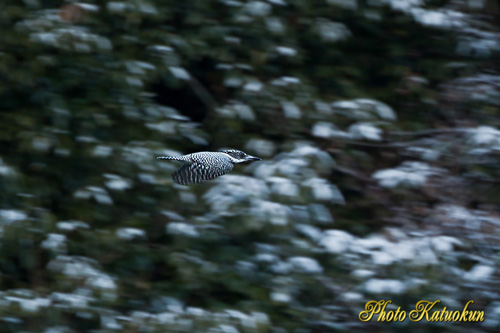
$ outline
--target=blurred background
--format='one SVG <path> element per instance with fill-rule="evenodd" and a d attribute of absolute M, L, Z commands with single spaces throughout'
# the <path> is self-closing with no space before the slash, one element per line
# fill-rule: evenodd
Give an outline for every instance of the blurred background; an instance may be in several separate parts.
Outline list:
<path fill-rule="evenodd" d="M 375 331 L 498 332 L 500 325 L 500 67 L 500 6 L 496 0 L 205 0 L 140 0 L 114 1 L 0 0 L 0 332 L 295 332 Z M 181 154 L 235 147 L 264 160 L 235 168 L 232 173 L 206 184 L 187 187 L 172 183 L 171 174 L 180 164 L 154 160 L 157 155 Z M 474 300 L 471 310 L 485 310 L 485 321 L 472 324 L 439 322 L 363 323 L 358 318 L 367 301 L 392 300 L 391 309 L 411 310 L 419 300 L 438 300 L 449 309 L 462 309 L 468 300 Z"/>

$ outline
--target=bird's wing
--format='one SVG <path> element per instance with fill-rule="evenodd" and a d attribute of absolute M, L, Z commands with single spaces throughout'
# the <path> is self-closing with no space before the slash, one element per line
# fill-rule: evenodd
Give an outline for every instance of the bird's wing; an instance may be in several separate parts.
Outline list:
<path fill-rule="evenodd" d="M 183 164 L 180 169 L 179 169 L 172 174 L 172 177 L 175 182 L 182 185 L 198 184 L 215 178 L 226 174 L 231 171 L 233 167 L 232 163 L 227 163 L 221 164 L 216 167 L 212 167 L 199 163 L 195 162 L 191 164 Z"/>

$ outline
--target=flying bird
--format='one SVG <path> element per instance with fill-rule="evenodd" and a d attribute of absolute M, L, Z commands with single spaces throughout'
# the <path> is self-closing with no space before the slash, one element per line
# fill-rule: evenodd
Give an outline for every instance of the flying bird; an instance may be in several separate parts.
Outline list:
<path fill-rule="evenodd" d="M 160 156 L 156 159 L 165 160 L 171 160 L 180 161 L 184 163 L 179 169 L 172 174 L 173 181 L 182 185 L 198 184 L 218 177 L 228 173 L 233 169 L 233 165 L 246 162 L 261 160 L 261 158 L 249 155 L 242 151 L 234 149 L 231 149 L 218 152 L 200 152 L 179 156 Z"/>

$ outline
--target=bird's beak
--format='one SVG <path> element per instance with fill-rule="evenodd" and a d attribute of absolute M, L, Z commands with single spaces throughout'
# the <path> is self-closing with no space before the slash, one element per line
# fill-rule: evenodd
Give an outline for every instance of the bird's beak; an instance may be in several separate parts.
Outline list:
<path fill-rule="evenodd" d="M 255 161 L 262 160 L 261 158 L 253 156 L 248 155 L 246 159 L 248 161 Z"/>

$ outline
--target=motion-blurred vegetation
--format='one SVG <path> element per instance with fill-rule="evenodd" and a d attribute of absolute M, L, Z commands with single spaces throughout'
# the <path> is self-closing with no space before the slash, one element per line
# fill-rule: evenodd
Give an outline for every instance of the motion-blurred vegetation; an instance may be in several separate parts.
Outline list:
<path fill-rule="evenodd" d="M 0 0 L 0 332 L 18 332 L 329 332 L 338 330 L 411 331 L 497 331 L 500 327 L 499 264 L 500 236 L 500 71 L 500 10 L 497 0 L 333 0 L 203 1 L 143 0 L 113 1 Z M 455 323 L 363 323 L 357 318 L 366 301 L 391 298 L 394 305 L 409 309 L 420 299 L 441 300 L 446 307 L 460 309 L 470 299 L 475 300 L 474 309 L 485 310 L 486 321 L 468 326 Z M 154 160 L 157 155 L 212 150 L 227 147 L 241 149 L 265 159 L 204 185 L 188 187 L 173 184 L 170 175 L 179 165 Z"/>

